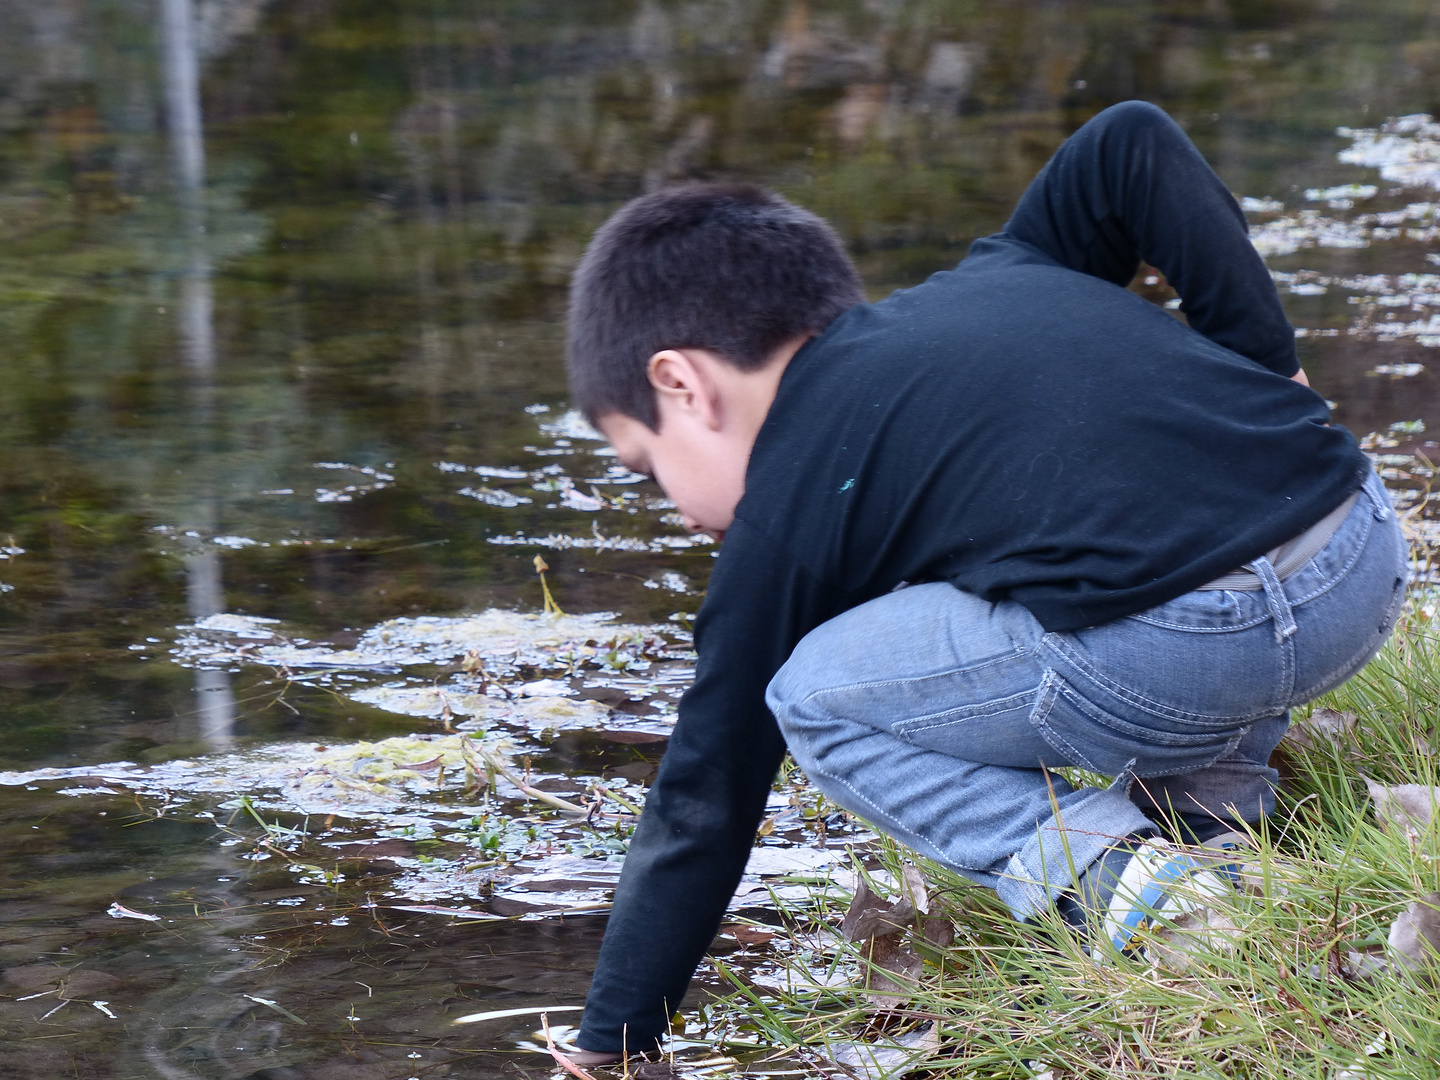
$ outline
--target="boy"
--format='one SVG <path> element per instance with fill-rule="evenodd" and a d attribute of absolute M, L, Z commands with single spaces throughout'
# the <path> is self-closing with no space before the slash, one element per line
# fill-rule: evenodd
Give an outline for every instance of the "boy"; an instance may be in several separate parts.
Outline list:
<path fill-rule="evenodd" d="M 1303 378 L 1290 328 L 1237 205 L 1182 132 L 1158 108 L 1134 101 L 1109 109 L 1078 130 L 1032 183 L 1003 232 L 976 242 L 960 266 L 870 306 L 836 237 L 820 219 L 756 187 L 706 184 L 658 192 L 626 205 L 597 233 L 572 282 L 569 361 L 572 396 L 631 468 L 654 475 L 692 526 L 725 538 L 695 630 L 700 664 L 626 860 L 578 1040 L 591 1063 L 654 1047 L 712 937 L 744 866 L 785 746 L 822 791 L 922 853 L 993 889 L 1021 920 L 1051 905 L 1098 940 L 1122 947 L 1144 911 L 1135 898 L 1171 876 L 1204 873 L 1157 834 L 1201 842 L 1269 813 L 1277 775 L 1266 764 L 1288 721 L 1287 709 L 1341 683 L 1379 649 L 1402 603 L 1407 561 L 1393 510 L 1366 459 Z M 1182 297 L 1188 328 L 1124 288 L 1142 258 L 1161 270 Z M 1076 765 L 1118 777 L 1112 788 L 1073 789 L 1046 767 Z"/>

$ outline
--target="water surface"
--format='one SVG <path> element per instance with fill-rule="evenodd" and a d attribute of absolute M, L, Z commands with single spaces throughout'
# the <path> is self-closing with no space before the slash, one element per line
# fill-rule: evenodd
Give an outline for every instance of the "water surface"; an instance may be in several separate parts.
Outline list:
<path fill-rule="evenodd" d="M 392 679 L 448 687 L 465 678 L 458 655 L 406 670 L 300 671 L 233 652 L 244 640 L 215 629 L 229 660 L 182 643 L 216 615 L 258 617 L 297 648 L 347 649 L 387 619 L 542 608 L 534 557 L 543 553 L 553 594 L 567 612 L 611 611 L 659 635 L 628 664 L 579 666 L 587 696 L 620 711 L 599 726 L 643 735 L 670 715 L 714 545 L 688 543 L 656 488 L 627 476 L 566 418 L 562 354 L 565 282 L 591 231 L 626 197 L 686 178 L 745 178 L 772 185 L 836 222 L 876 298 L 957 261 L 971 240 L 997 228 L 1028 180 L 1067 134 L 1107 103 L 1142 96 L 1170 109 L 1246 204 L 1283 291 L 1312 380 L 1418 508 L 1439 421 L 1437 188 L 1425 169 L 1440 134 L 1415 124 L 1379 132 L 1386 118 L 1440 111 L 1440 27 L 1427 3 L 928 1 L 924 0 L 643 2 L 454 0 L 389 5 L 355 0 L 0 0 L 0 736 L 0 767 L 80 770 L 65 780 L 0 788 L 1 1075 L 107 1077 L 382 1077 L 546 1074 L 529 1017 L 455 1029 L 464 1012 L 581 1001 L 604 919 L 591 915 L 479 921 L 394 909 L 405 865 L 340 843 L 348 819 L 314 819 L 286 856 L 252 860 L 266 834 L 217 795 L 139 793 L 83 770 L 122 760 L 145 766 L 288 743 L 299 749 L 443 731 L 442 719 L 356 694 Z M 515 728 L 516 759 L 557 780 L 642 788 L 664 743 Z M 459 887 L 448 905 L 514 917 L 493 894 Z M 403 859 L 480 859 L 393 836 Z M 517 685 L 567 673 L 519 661 L 498 677 Z M 266 821 L 300 828 L 305 816 L 271 808 Z M 330 853 L 319 877 L 289 867 Z M 579 826 L 555 826 L 558 845 L 579 843 Z M 1047 297 L 1016 296 L 1016 320 Z M 160 922 L 107 914 L 114 903 Z M 796 805 L 795 835 L 816 828 Z"/>

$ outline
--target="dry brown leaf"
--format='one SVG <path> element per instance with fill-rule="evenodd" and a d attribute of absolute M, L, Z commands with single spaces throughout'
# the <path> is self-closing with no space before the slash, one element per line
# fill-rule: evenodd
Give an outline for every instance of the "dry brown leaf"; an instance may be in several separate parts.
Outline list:
<path fill-rule="evenodd" d="M 916 908 L 907 900 L 901 900 L 892 905 L 887 903 L 871 890 L 867 881 L 861 876 L 855 895 L 842 923 L 842 933 L 848 942 L 862 941 L 881 935 L 892 934 L 905 929 L 916 920 Z"/>
<path fill-rule="evenodd" d="M 901 942 L 907 930 L 916 920 L 917 913 L 913 903 L 905 898 L 889 905 L 870 889 L 868 882 L 862 876 L 841 928 L 845 941 L 862 943 L 861 954 L 866 963 L 864 983 L 878 1009 L 893 1009 L 910 996 L 914 982 L 923 968 L 923 960 Z M 906 882 L 916 897 L 929 905 L 922 876 L 917 883 L 913 878 Z"/>
<path fill-rule="evenodd" d="M 1437 801 L 1440 800 L 1440 787 L 1412 784 L 1385 786 L 1365 778 L 1368 792 L 1375 806 L 1377 821 L 1382 828 L 1397 827 L 1413 843 L 1431 826 Z"/>
<path fill-rule="evenodd" d="M 947 917 L 943 915 L 931 915 L 924 919 L 921 926 L 922 937 L 933 946 L 943 949 L 951 946 L 955 939 L 955 927 L 953 922 Z"/>
<path fill-rule="evenodd" d="M 731 937 L 741 945 L 746 946 L 762 944 L 769 942 L 776 936 L 774 931 L 742 924 L 735 924 L 723 928 L 722 933 Z"/>
<path fill-rule="evenodd" d="M 923 971 L 923 959 L 902 944 L 902 932 L 873 937 L 862 948 L 862 954 L 868 963 L 865 972 L 865 987 L 877 1009 L 888 1010 L 897 1008 L 912 996 L 915 982 Z"/>
<path fill-rule="evenodd" d="M 1387 943 L 1399 964 L 1412 971 L 1417 971 L 1440 963 L 1440 892 L 1432 892 L 1411 903 L 1392 925 Z"/>

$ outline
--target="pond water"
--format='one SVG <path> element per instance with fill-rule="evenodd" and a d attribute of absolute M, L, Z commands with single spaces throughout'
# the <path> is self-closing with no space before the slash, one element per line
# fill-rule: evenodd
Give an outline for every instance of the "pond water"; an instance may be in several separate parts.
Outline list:
<path fill-rule="evenodd" d="M 626 471 L 566 408 L 562 356 L 565 282 L 591 231 L 627 197 L 682 178 L 747 178 L 773 185 L 838 225 L 876 298 L 957 261 L 972 238 L 997 228 L 1027 181 L 1066 135 L 1106 103 L 1142 96 L 1169 108 L 1240 196 L 1283 291 L 1312 381 L 1377 458 L 1423 535 L 1440 399 L 1440 129 L 1415 114 L 1440 113 L 1440 21 L 1420 2 L 953 0 L 436 0 L 402 5 L 336 0 L 0 0 L 0 769 L 0 1077 L 386 1078 L 549 1074 L 530 1013 L 455 1026 L 465 1013 L 580 1004 L 601 934 L 606 893 L 691 664 L 688 634 L 716 546 L 685 535 L 659 489 Z M 832 867 L 858 830 L 788 777 L 738 909 Z M 1015 297 L 1017 320 L 1045 296 Z M 1163 304 L 1163 283 L 1135 287 Z"/>

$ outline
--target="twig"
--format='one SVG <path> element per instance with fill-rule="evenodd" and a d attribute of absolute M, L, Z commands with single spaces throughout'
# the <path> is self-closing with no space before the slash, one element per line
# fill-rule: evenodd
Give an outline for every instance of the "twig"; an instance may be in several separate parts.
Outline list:
<path fill-rule="evenodd" d="M 473 743 L 466 735 L 462 741 L 469 742 L 483 761 L 513 784 L 525 795 L 560 809 L 572 812 L 583 816 L 589 812 L 587 808 L 558 796 L 530 786 L 501 760 L 481 745 Z"/>
<path fill-rule="evenodd" d="M 592 786 L 595 792 L 614 801 L 631 814 L 638 817 L 641 813 L 640 808 L 627 799 L 601 784 L 597 783 Z"/>
<path fill-rule="evenodd" d="M 546 1041 L 547 1049 L 556 1062 L 567 1072 L 579 1080 L 597 1080 L 592 1074 L 560 1052 L 555 1043 L 548 1022 L 548 1013 L 541 1013 L 542 1025 Z"/>

